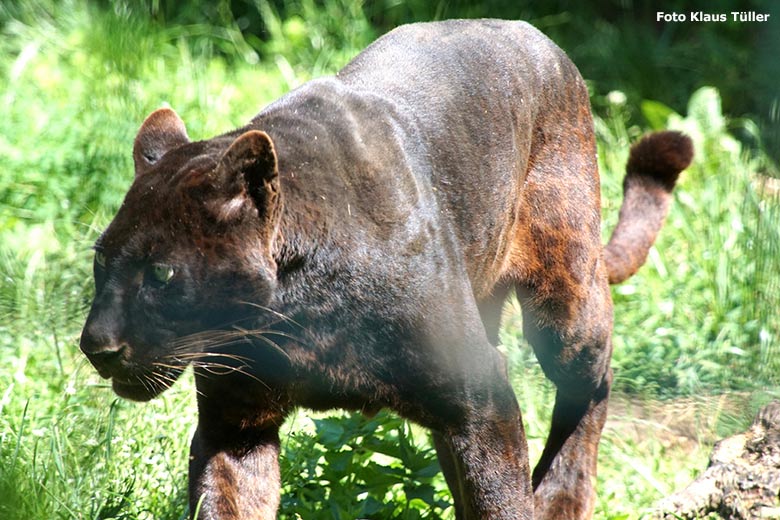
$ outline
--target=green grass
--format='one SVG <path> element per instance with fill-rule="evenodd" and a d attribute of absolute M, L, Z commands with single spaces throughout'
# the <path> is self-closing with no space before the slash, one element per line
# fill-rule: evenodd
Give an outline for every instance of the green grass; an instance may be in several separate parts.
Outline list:
<path fill-rule="evenodd" d="M 169 26 L 125 9 L 103 10 L 76 0 L 60 3 L 11 3 L 0 8 L 0 165 L 0 519 L 181 519 L 186 513 L 186 462 L 195 406 L 190 376 L 160 398 L 142 406 L 117 399 L 78 352 L 78 336 L 92 292 L 90 244 L 113 214 L 132 178 L 131 141 L 145 114 L 168 103 L 184 117 L 192 139 L 208 137 L 242 124 L 268 102 L 311 77 L 337 69 L 373 36 L 370 28 L 354 11 L 356 4 L 345 0 L 325 4 L 303 1 L 296 17 L 281 17 L 270 2 L 257 2 L 266 13 L 271 39 L 247 43 L 231 23 Z M 780 332 L 780 202 L 763 175 L 770 170 L 760 154 L 749 155 L 725 130 L 737 124 L 754 133 L 750 121 L 730 121 L 721 114 L 717 90 L 705 89 L 692 94 L 687 112 L 679 116 L 659 103 L 647 102 L 641 107 L 651 124 L 683 129 L 694 138 L 699 156 L 681 181 L 667 225 L 641 273 L 614 290 L 616 309 L 615 337 L 616 405 L 601 448 L 598 519 L 638 518 L 659 498 L 681 485 L 705 466 L 708 442 L 744 427 L 759 404 L 778 393 Z M 302 412 L 285 425 L 285 518 L 454 518 L 442 477 L 433 471 L 434 456 L 425 433 L 385 413 L 370 421 L 351 414 L 319 415 L 312 420 Z M 553 394 L 523 341 L 516 303 L 508 305 L 502 340 L 511 361 L 513 381 L 524 413 L 533 461 L 542 450 Z M 636 126 L 618 95 L 595 99 L 603 181 L 605 236 L 616 219 L 628 143 L 648 129 Z M 678 405 L 691 416 L 684 426 L 667 424 L 663 417 Z M 725 392 L 740 396 L 739 406 L 722 406 L 709 395 Z M 333 23 L 350 12 L 350 23 Z"/>
<path fill-rule="evenodd" d="M 693 138 L 697 154 L 693 166 L 683 173 L 667 223 L 649 257 L 648 264 L 633 278 L 613 290 L 616 308 L 615 363 L 619 388 L 634 392 L 648 392 L 669 396 L 694 393 L 709 389 L 737 389 L 777 385 L 780 366 L 778 354 L 780 323 L 778 315 L 780 268 L 780 218 L 777 194 L 764 190 L 765 160 L 760 156 L 750 157 L 726 131 L 727 119 L 721 114 L 718 93 L 710 87 L 693 92 L 685 118 L 653 102 L 642 106 L 651 121 L 657 117 L 668 127 L 684 131 Z M 618 106 L 608 112 L 608 120 L 597 119 L 603 179 L 606 230 L 611 230 L 620 200 L 619 177 L 625 163 L 627 138 L 638 136 L 638 128 L 626 128 Z"/>

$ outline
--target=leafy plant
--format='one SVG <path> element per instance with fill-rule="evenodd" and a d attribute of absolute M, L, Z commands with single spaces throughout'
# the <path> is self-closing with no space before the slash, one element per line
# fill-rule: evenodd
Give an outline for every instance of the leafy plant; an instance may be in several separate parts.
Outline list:
<path fill-rule="evenodd" d="M 368 420 L 359 414 L 330 416 L 313 420 L 314 433 L 302 432 L 291 434 L 287 439 L 282 460 L 282 473 L 285 484 L 282 502 L 283 518 L 310 520 L 326 517 L 337 519 L 368 518 L 381 519 L 417 519 L 451 517 L 451 505 L 447 488 L 439 469 L 435 454 L 424 434 L 393 414 L 382 412 Z"/>

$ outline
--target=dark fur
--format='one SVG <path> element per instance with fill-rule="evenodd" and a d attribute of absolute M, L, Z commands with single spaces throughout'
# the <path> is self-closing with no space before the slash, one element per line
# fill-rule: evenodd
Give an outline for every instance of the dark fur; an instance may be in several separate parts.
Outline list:
<path fill-rule="evenodd" d="M 190 142 L 180 118 L 168 108 L 153 113 L 141 126 L 134 149 L 137 176 L 118 214 L 97 243 L 96 295 L 80 345 L 104 377 L 112 377 L 116 392 L 131 399 L 148 400 L 169 386 L 188 364 L 194 364 L 200 414 L 190 465 L 191 505 L 203 497 L 201 519 L 273 518 L 279 503 L 278 428 L 292 407 L 359 409 L 369 413 L 385 406 L 431 429 L 444 473 L 452 490 L 459 519 L 588 518 L 593 510 L 597 447 L 606 412 L 610 383 L 612 307 L 607 279 L 622 280 L 638 269 L 662 224 L 675 178 L 691 160 L 690 140 L 676 133 L 653 134 L 632 150 L 620 223 L 605 253 L 600 240 L 599 180 L 588 93 L 578 71 L 560 49 L 528 24 L 496 21 L 456 21 L 402 27 L 375 42 L 335 77 L 314 80 L 267 107 L 245 127 L 206 141 Z M 531 479 L 521 416 L 497 344 L 502 301 L 514 289 L 522 302 L 525 332 L 545 371 L 558 388 L 549 442 Z"/>

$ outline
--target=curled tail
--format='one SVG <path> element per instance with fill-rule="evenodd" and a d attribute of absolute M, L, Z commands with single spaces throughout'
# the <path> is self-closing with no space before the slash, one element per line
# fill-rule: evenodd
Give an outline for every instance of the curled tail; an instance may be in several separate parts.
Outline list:
<path fill-rule="evenodd" d="M 632 147 L 627 166 L 627 174 L 624 180 L 624 199 L 620 209 L 618 224 L 603 252 L 610 284 L 620 283 L 633 275 L 645 261 L 648 253 L 667 215 L 672 191 L 679 175 L 690 163 L 693 157 L 693 147 L 691 139 L 682 133 L 671 131 L 663 131 L 647 135 Z"/>

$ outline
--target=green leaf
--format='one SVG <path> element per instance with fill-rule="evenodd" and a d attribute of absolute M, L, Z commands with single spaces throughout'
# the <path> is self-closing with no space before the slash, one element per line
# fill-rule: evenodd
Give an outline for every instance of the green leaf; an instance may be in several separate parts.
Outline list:
<path fill-rule="evenodd" d="M 688 104 L 688 117 L 696 121 L 705 133 L 723 132 L 726 128 L 726 121 L 722 113 L 721 104 L 721 99 L 718 90 L 712 87 L 702 87 L 695 92 L 691 97 Z"/>
<path fill-rule="evenodd" d="M 345 444 L 345 430 L 339 419 L 341 418 L 326 418 L 322 419 L 314 420 L 318 437 L 321 443 L 328 449 L 339 449 Z"/>
<path fill-rule="evenodd" d="M 661 130 L 667 128 L 667 123 L 670 116 L 675 113 L 670 107 L 660 102 L 652 100 L 645 100 L 641 102 L 641 112 L 650 125 L 653 130 Z"/>

